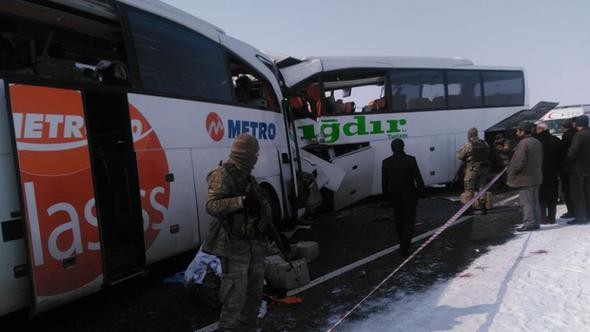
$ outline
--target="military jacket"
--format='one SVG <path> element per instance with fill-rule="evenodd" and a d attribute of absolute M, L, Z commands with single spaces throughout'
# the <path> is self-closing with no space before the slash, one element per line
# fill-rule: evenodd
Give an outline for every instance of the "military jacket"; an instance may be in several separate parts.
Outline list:
<path fill-rule="evenodd" d="M 264 241 L 266 226 L 269 220 L 270 203 L 266 199 L 254 177 L 250 175 L 246 175 L 234 165 L 229 163 L 225 163 L 212 171 L 207 177 L 208 185 L 208 193 L 206 203 L 206 212 L 215 218 L 210 226 L 209 231 L 203 245 L 203 251 L 207 253 L 222 257 L 226 257 L 244 249 L 244 243 L 251 241 Z M 261 211 L 256 215 L 247 215 L 243 203 L 248 190 L 254 190 L 261 205 Z"/>
<path fill-rule="evenodd" d="M 457 157 L 468 164 L 483 163 L 487 163 L 489 160 L 489 155 L 490 151 L 489 146 L 486 142 L 480 139 L 474 139 L 464 144 L 460 149 L 458 153 Z"/>

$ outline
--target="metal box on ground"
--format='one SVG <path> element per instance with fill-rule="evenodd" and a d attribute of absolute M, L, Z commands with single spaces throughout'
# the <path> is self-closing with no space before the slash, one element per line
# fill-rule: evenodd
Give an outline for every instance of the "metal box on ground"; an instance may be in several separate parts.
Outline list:
<path fill-rule="evenodd" d="M 308 263 L 316 259 L 319 255 L 319 247 L 317 242 L 309 241 L 301 241 L 293 245 L 296 252 L 296 257 L 300 258 L 304 258 Z"/>
<path fill-rule="evenodd" d="M 288 262 L 283 259 L 278 255 L 274 255 L 265 257 L 265 278 L 272 288 L 282 289 L 287 291 L 308 284 L 310 280 L 309 273 L 307 265 L 307 261 L 303 258 Z"/>

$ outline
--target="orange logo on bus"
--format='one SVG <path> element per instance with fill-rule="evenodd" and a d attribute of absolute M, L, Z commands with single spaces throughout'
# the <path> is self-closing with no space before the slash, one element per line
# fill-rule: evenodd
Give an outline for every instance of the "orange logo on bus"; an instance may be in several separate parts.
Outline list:
<path fill-rule="evenodd" d="M 26 85 L 10 85 L 10 93 L 13 119 L 29 234 L 29 248 L 31 255 L 37 296 L 51 296 L 77 289 L 99 278 L 102 273 L 102 257 L 95 198 L 81 95 L 79 91 Z M 147 121 L 136 108 L 131 105 L 129 107 L 134 145 L 136 151 L 142 208 L 144 235 L 146 250 L 152 245 L 160 231 L 169 202 L 170 184 L 164 180 L 169 171 L 167 159 L 157 136 Z M 65 267 L 65 262 L 73 257 L 75 264 Z"/>
<path fill-rule="evenodd" d="M 208 114 L 206 121 L 206 128 L 211 138 L 215 141 L 220 141 L 224 136 L 224 129 L 223 122 L 219 115 L 214 112 Z"/>

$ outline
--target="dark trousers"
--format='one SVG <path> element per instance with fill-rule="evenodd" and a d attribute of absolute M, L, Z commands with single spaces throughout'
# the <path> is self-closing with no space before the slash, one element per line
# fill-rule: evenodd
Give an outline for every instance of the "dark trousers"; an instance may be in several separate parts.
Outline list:
<path fill-rule="evenodd" d="M 541 211 L 540 220 L 541 223 L 555 223 L 556 215 L 556 204 L 545 204 L 541 203 L 540 206 Z"/>
<path fill-rule="evenodd" d="M 563 172 L 560 174 L 561 182 L 561 188 L 567 209 L 567 213 L 574 214 L 574 210 L 575 210 L 571 194 L 570 185 L 570 173 L 568 172 Z"/>
<path fill-rule="evenodd" d="M 400 243 L 400 249 L 401 253 L 405 255 L 409 254 L 409 251 L 413 235 L 416 213 L 416 204 L 406 204 L 394 202 L 393 205 L 393 210 L 394 220 L 396 227 L 397 232 Z"/>
<path fill-rule="evenodd" d="M 571 195 L 574 205 L 574 212 L 576 220 L 581 221 L 585 221 L 589 220 L 590 216 L 590 174 L 583 174 L 576 172 L 571 172 L 570 175 L 570 191 Z"/>

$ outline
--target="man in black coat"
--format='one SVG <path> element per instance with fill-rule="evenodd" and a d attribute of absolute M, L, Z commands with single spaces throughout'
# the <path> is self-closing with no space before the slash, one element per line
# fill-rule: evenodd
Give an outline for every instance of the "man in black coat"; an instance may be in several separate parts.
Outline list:
<path fill-rule="evenodd" d="M 581 224 L 588 223 L 590 219 L 590 136 L 589 119 L 587 115 L 582 115 L 575 118 L 574 123 L 577 131 L 573 138 L 572 143 L 568 151 L 565 164 L 571 166 L 570 181 L 570 188 L 575 210 L 575 219 L 566 223 L 571 224 Z"/>
<path fill-rule="evenodd" d="M 400 242 L 400 252 L 404 257 L 408 257 L 410 253 L 410 246 L 412 238 L 416 214 L 416 209 L 419 197 L 425 197 L 424 192 L 424 182 L 417 164 L 415 157 L 408 155 L 404 152 L 404 142 L 400 139 L 394 139 L 391 144 L 393 155 L 385 159 L 382 164 L 382 187 L 384 198 L 392 204 L 393 208 L 394 220 Z"/>
<path fill-rule="evenodd" d="M 558 179 L 559 171 L 564 154 L 561 141 L 550 133 L 548 125 L 543 122 L 536 124 L 536 131 L 537 135 L 535 138 L 539 140 L 543 146 L 543 156 L 542 167 L 543 181 L 540 186 L 539 191 L 539 199 L 541 210 L 541 223 L 555 224 L 556 208 L 558 196 Z"/>
<path fill-rule="evenodd" d="M 566 165 L 564 160 L 561 161 L 563 162 L 562 169 L 560 174 L 561 184 L 561 188 L 564 200 L 567 208 L 567 212 L 560 217 L 562 218 L 574 218 L 574 206 L 570 190 L 570 181 L 571 165 Z M 564 158 L 571 145 L 574 136 L 577 130 L 573 125 L 573 118 L 563 120 L 562 127 L 565 131 L 563 132 L 561 140 L 562 144 L 562 149 L 564 152 Z"/>

